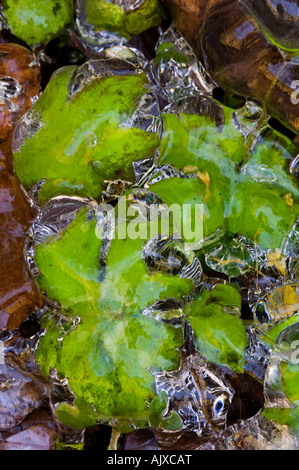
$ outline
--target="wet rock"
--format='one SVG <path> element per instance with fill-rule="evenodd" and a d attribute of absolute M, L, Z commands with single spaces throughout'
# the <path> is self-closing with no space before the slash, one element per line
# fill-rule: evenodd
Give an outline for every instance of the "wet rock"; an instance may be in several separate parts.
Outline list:
<path fill-rule="evenodd" d="M 26 48 L 16 44 L 7 43 L 5 44 L 0 44 L 0 168 L 12 169 L 12 152 L 11 148 L 12 142 L 12 134 L 18 120 L 32 105 L 37 98 L 39 93 L 40 81 L 40 69 L 34 55 Z"/>
<path fill-rule="evenodd" d="M 57 431 L 56 426 L 51 415 L 50 411 L 45 408 L 39 408 L 38 410 L 34 411 L 29 415 L 16 427 L 12 428 L 9 430 L 0 432 L 0 450 L 55 450 L 56 445 Z"/>
<path fill-rule="evenodd" d="M 173 445 L 163 446 L 156 438 L 153 432 L 146 430 L 140 430 L 127 434 L 129 435 L 121 436 L 118 443 L 120 450 L 165 450 L 169 451 L 176 450 L 201 450 L 202 442 L 195 433 L 187 433 L 179 439 Z"/>
<path fill-rule="evenodd" d="M 282 1 L 278 2 L 274 0 L 261 1 L 257 0 L 240 0 L 247 7 L 249 12 L 267 33 L 272 40 L 284 48 L 290 50 L 299 50 L 299 45 L 298 4 L 297 0 L 289 1 Z"/>
<path fill-rule="evenodd" d="M 17 179 L 13 176 L 2 170 L 0 174 L 0 231 L 1 235 L 0 242 L 1 261 L 0 310 L 0 329 L 10 329 L 17 328 L 27 316 L 29 313 L 42 305 L 42 298 L 36 287 L 34 282 L 26 268 L 23 253 L 23 247 L 25 235 L 35 217 L 35 213 L 28 200 Z"/>
<path fill-rule="evenodd" d="M 17 432 L 13 434 L 8 437 L 2 442 L 0 442 L 0 450 L 54 450 L 55 448 L 56 433 L 50 428 L 43 424 L 38 425 L 34 425 L 22 431 Z"/>
<path fill-rule="evenodd" d="M 20 424 L 24 419 L 28 415 L 34 410 L 47 403 L 48 397 L 48 388 L 47 383 L 43 377 L 37 365 L 33 362 L 22 361 L 19 357 L 15 357 L 11 354 L 8 354 L 5 359 L 5 363 L 0 364 L 0 401 L 1 405 L 0 410 L 0 431 L 6 431 Z"/>
<path fill-rule="evenodd" d="M 269 32 L 276 34 L 275 24 L 280 21 L 278 11 L 274 23 L 269 25 L 269 19 L 265 19 L 265 12 L 259 12 L 258 2 L 247 1 L 242 4 L 236 0 L 225 1 L 221 0 L 198 1 L 192 0 L 163 0 L 169 10 L 175 24 L 197 55 L 212 78 L 227 91 L 256 99 L 265 105 L 270 113 L 295 131 L 299 132 L 299 108 L 292 98 L 294 92 L 293 83 L 298 77 L 298 62 L 292 51 L 287 51 L 269 39 L 263 32 L 255 18 L 262 20 L 263 27 L 267 23 Z M 284 46 L 290 35 L 289 28 L 281 25 L 280 30 Z M 298 8 L 296 1 L 291 2 L 283 1 L 280 7 L 287 13 L 289 7 Z M 296 13 L 291 16 L 291 23 L 296 31 Z M 273 16 L 273 8 L 267 17 Z"/>

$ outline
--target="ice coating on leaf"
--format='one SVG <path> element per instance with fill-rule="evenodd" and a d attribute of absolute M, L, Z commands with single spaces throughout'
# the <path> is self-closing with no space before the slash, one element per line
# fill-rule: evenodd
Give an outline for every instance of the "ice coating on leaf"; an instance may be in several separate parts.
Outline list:
<path fill-rule="evenodd" d="M 220 229 L 250 239 L 263 250 L 275 251 L 276 248 L 282 249 L 290 230 L 298 215 L 298 182 L 289 171 L 288 162 L 294 158 L 298 149 L 290 140 L 269 127 L 266 121 L 259 129 L 255 128 L 251 115 L 247 117 L 246 113 L 220 105 L 208 97 L 201 98 L 184 100 L 174 107 L 164 110 L 163 115 L 164 132 L 162 137 L 159 164 L 169 165 L 185 173 L 186 178 L 173 177 L 156 182 L 147 182 L 149 189 L 158 195 L 168 205 L 175 203 L 182 205 L 189 203 L 193 205 L 202 204 L 204 217 L 204 239 Z M 240 120 L 247 127 L 248 133 L 240 132 Z M 234 119 L 238 113 L 238 121 Z"/>
<path fill-rule="evenodd" d="M 71 197 L 61 196 L 57 196 L 44 205 L 43 210 L 39 213 L 27 234 L 24 244 L 24 254 L 27 265 L 31 274 L 35 277 L 39 275 L 39 272 L 35 262 L 35 246 L 46 243 L 50 239 L 56 236 L 75 219 L 76 213 L 84 207 L 93 211 L 97 206 L 96 202 L 89 199 L 80 198 L 75 196 Z"/>
<path fill-rule="evenodd" d="M 100 275 L 100 264 L 102 241 L 98 238 L 97 219 L 89 206 L 77 210 L 72 222 L 60 227 L 60 231 L 35 246 L 35 260 L 40 274 L 37 278 L 37 282 L 51 300 L 58 302 L 63 308 L 58 316 L 45 315 L 43 319 L 45 334 L 41 337 L 36 357 L 44 374 L 48 377 L 51 369 L 56 370 L 61 380 L 65 377 L 73 399 L 54 405 L 56 416 L 65 424 L 71 427 L 84 428 L 97 422 L 109 423 L 126 433 L 134 427 L 146 427 L 150 416 L 149 404 L 156 395 L 154 370 L 175 370 L 179 365 L 179 348 L 183 342 L 183 329 L 142 312 L 152 305 L 172 298 L 183 301 L 184 297 L 195 288 L 191 279 L 160 272 L 151 272 L 141 256 L 147 240 L 113 237 L 110 241 L 105 256 L 104 276 Z M 177 419 L 173 414 L 164 424 L 169 427 L 174 427 Z M 122 228 L 116 223 L 116 232 Z M 149 224 L 146 217 L 142 223 Z"/>
<path fill-rule="evenodd" d="M 262 266 L 267 265 L 267 255 L 260 247 L 251 240 L 246 239 L 244 236 L 233 236 L 233 234 L 228 234 L 222 237 L 214 246 L 210 247 L 205 250 L 205 259 L 208 266 L 215 271 L 224 273 L 231 277 L 237 277 L 249 271 L 254 271 L 258 265 L 258 270 Z"/>
<path fill-rule="evenodd" d="M 67 195 L 88 196 L 96 199 L 100 197 L 104 180 L 115 180 L 119 178 L 133 183 L 135 176 L 133 162 L 153 156 L 158 144 L 158 137 L 152 127 L 147 132 L 136 114 L 141 109 L 143 123 L 145 119 L 143 107 L 146 102 L 149 86 L 147 77 L 138 66 L 139 62 L 129 49 L 127 57 L 113 56 L 109 58 L 105 55 L 97 60 L 93 60 L 79 68 L 73 67 L 65 67 L 56 72 L 43 93 L 20 124 L 22 131 L 16 130 L 14 161 L 15 170 L 24 187 L 28 190 L 43 180 L 39 193 L 39 199 L 41 203 L 61 194 Z M 149 128 L 150 118 L 148 114 L 145 128 Z"/>
<path fill-rule="evenodd" d="M 187 304 L 184 308 L 184 313 L 186 318 L 190 324 L 193 332 L 195 345 L 198 351 L 209 361 L 221 365 L 225 366 L 242 373 L 245 362 L 245 355 L 244 351 L 247 344 L 247 337 L 245 327 L 240 317 L 241 301 L 241 297 L 237 288 L 232 285 L 224 285 L 218 284 L 210 291 L 203 289 L 195 300 Z"/>
<path fill-rule="evenodd" d="M 202 269 L 199 261 L 191 250 L 188 251 L 181 240 L 176 240 L 172 237 L 162 237 L 159 235 L 148 241 L 144 248 L 142 257 L 147 265 L 148 265 L 150 272 L 159 272 L 173 274 L 185 278 L 189 278 L 193 280 L 195 286 L 199 286 L 202 280 Z"/>
<path fill-rule="evenodd" d="M 31 46 L 41 43 L 46 45 L 50 40 L 60 35 L 68 25 L 72 24 L 74 11 L 72 0 L 44 0 L 41 2 L 38 0 L 4 0 L 3 12 L 8 22 L 8 24 L 13 34 L 24 41 Z"/>
<path fill-rule="evenodd" d="M 180 330 L 144 316 L 136 314 L 116 319 L 100 314 L 95 322 L 82 321 L 70 334 L 64 335 L 58 344 L 55 340 L 55 336 L 59 330 L 59 324 L 54 324 L 53 320 L 46 324 L 47 334 L 41 340 L 37 355 L 37 359 L 41 362 L 42 369 L 48 376 L 48 367 L 56 367 L 60 377 L 67 377 L 70 388 L 75 398 L 72 404 L 61 403 L 56 410 L 57 416 L 63 423 L 75 428 L 83 428 L 93 424 L 98 420 L 131 429 L 132 425 L 146 427 L 148 416 L 148 405 L 155 395 L 154 381 L 151 369 L 157 367 L 167 370 L 177 367 L 178 356 L 177 349 L 182 341 Z M 78 367 L 73 368 L 74 360 Z"/>
<path fill-rule="evenodd" d="M 139 34 L 154 26 L 158 26 L 162 21 L 164 14 L 161 3 L 157 0 L 142 0 L 131 2 L 126 2 L 115 0 L 111 1 L 105 0 L 76 0 L 76 25 L 81 36 L 87 43 L 95 45 L 100 48 L 112 44 L 125 44 L 127 40 L 134 36 Z"/>

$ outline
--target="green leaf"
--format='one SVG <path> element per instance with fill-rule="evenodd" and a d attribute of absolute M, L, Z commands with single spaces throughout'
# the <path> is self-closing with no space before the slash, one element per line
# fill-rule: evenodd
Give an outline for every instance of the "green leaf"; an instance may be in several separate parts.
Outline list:
<path fill-rule="evenodd" d="M 9 25 L 10 29 L 14 35 L 26 42 L 31 46 L 36 45 L 41 43 L 45 45 L 52 39 L 59 36 L 63 32 L 65 28 L 73 22 L 74 8 L 72 0 L 9 0 L 5 0 L 3 10 Z"/>
<path fill-rule="evenodd" d="M 266 334 L 262 336 L 262 340 L 266 343 L 272 348 L 274 344 L 276 339 L 283 329 L 292 324 L 299 321 L 299 315 L 294 315 L 286 320 L 279 323 L 269 330 Z"/>
<path fill-rule="evenodd" d="M 157 26 L 161 23 L 163 16 L 163 10 L 159 0 L 146 0 L 138 7 L 133 9 L 131 8 L 127 11 L 121 6 L 106 0 L 86 0 L 85 5 L 86 19 L 88 23 L 94 27 L 96 31 L 106 30 L 117 33 L 126 38 L 139 34 L 153 26 Z"/>
<path fill-rule="evenodd" d="M 38 279 L 39 285 L 46 290 L 49 297 L 59 302 L 67 309 L 62 312 L 66 318 L 45 318 L 45 333 L 40 339 L 36 357 L 46 377 L 52 369 L 56 369 L 61 379 L 67 380 L 70 389 L 74 396 L 74 402 L 59 404 L 56 415 L 68 425 L 80 428 L 100 420 L 114 419 L 116 424 L 122 431 L 131 429 L 132 423 L 142 426 L 149 420 L 149 413 L 154 414 L 165 409 L 165 401 L 160 397 L 157 403 L 149 406 L 156 394 L 154 370 L 176 370 L 179 366 L 179 349 L 183 343 L 183 330 L 142 314 L 142 310 L 159 300 L 170 298 L 182 299 L 194 288 L 192 280 L 157 272 L 151 273 L 142 258 L 143 247 L 147 240 L 113 238 L 107 255 L 105 275 L 101 282 L 99 276 L 99 252 L 101 245 L 96 228 L 96 220 L 85 209 L 81 209 L 71 224 L 44 244 L 37 246 L 36 261 L 41 273 Z M 172 414 L 160 419 L 161 425 L 176 428 L 179 419 Z"/>
<path fill-rule="evenodd" d="M 180 417 L 175 411 L 171 411 L 166 417 L 165 413 L 167 410 L 168 400 L 168 396 L 165 391 L 161 391 L 158 395 L 154 397 L 150 405 L 149 410 L 149 422 L 150 426 L 157 429 L 162 428 L 166 430 L 173 431 L 179 430 L 182 426 L 182 422 Z"/>
<path fill-rule="evenodd" d="M 36 246 L 36 252 L 35 259 L 41 273 L 37 281 L 40 288 L 46 291 L 48 297 L 58 302 L 64 308 L 72 307 L 74 312 L 78 304 L 83 303 L 87 305 L 88 312 L 94 311 L 96 300 L 100 294 L 98 276 L 99 278 L 99 262 L 98 260 L 102 243 L 100 239 L 96 236 L 96 219 L 88 220 L 87 209 L 81 209 L 78 213 L 73 221 L 68 227 L 64 229 L 60 235 L 49 240 L 48 243 Z"/>
<path fill-rule="evenodd" d="M 160 163 L 171 165 L 184 173 L 189 178 L 175 177 L 161 180 L 150 185 L 150 190 L 162 198 L 168 206 L 175 203 L 180 205 L 183 219 L 183 208 L 185 204 L 203 204 L 203 236 L 208 237 L 214 234 L 217 229 L 241 235 L 252 240 L 264 250 L 274 251 L 277 247 L 282 249 L 287 236 L 299 213 L 299 192 L 298 183 L 289 170 L 289 161 L 297 155 L 299 149 L 287 138 L 270 128 L 260 136 L 252 121 L 246 117 L 246 108 L 235 110 L 223 106 L 208 98 L 200 98 L 189 112 L 187 104 L 184 108 L 184 101 L 178 105 L 178 112 L 171 114 L 163 113 L 164 131 L 161 142 Z M 194 114 L 194 108 L 199 110 L 199 114 Z M 240 133 L 240 128 L 246 131 Z M 248 137 L 244 138 L 247 131 Z"/>
<path fill-rule="evenodd" d="M 193 302 L 186 305 L 184 309 L 185 314 L 192 328 L 197 349 L 209 361 L 224 366 L 226 366 L 237 372 L 242 372 L 245 362 L 244 349 L 247 344 L 247 339 L 245 327 L 241 319 L 236 315 L 241 305 L 241 297 L 239 291 L 234 287 L 230 285 L 217 285 L 210 291 L 203 289 L 199 297 Z"/>
<path fill-rule="evenodd" d="M 165 418 L 167 419 L 162 419 L 161 422 L 162 428 L 169 431 L 176 431 L 181 429 L 182 427 L 182 421 L 180 417 L 177 412 L 173 411 L 171 411 L 169 417 Z"/>
<path fill-rule="evenodd" d="M 58 71 L 48 84 L 42 95 L 29 111 L 28 120 L 35 123 L 34 131 L 26 128 L 25 137 L 14 154 L 14 164 L 17 175 L 26 190 L 42 180 L 45 180 L 39 192 L 39 199 L 41 203 L 59 194 L 86 196 L 100 199 L 104 180 L 113 180 L 121 178 L 127 181 L 135 181 L 135 175 L 132 163 L 152 156 L 158 145 L 158 137 L 155 133 L 132 127 L 128 122 L 138 104 L 147 91 L 148 82 L 145 74 L 103 76 L 87 81 L 82 88 L 69 95 L 74 73 L 80 76 L 80 70 L 73 67 L 67 67 Z M 81 70 L 83 75 L 87 71 Z"/>

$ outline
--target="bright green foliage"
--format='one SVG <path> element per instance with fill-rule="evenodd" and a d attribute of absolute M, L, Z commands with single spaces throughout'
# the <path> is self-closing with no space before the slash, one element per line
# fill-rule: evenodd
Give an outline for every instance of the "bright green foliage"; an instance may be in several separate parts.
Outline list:
<path fill-rule="evenodd" d="M 206 238 L 218 229 L 241 235 L 256 242 L 262 249 L 271 250 L 281 248 L 299 212 L 298 200 L 299 196 L 298 184 L 289 171 L 289 160 L 299 151 L 289 139 L 270 129 L 253 144 L 250 137 L 246 140 L 244 135 L 237 129 L 233 115 L 236 111 L 212 102 L 221 118 L 214 118 L 203 112 L 201 115 L 184 113 L 163 115 L 164 129 L 161 145 L 160 164 L 170 164 L 192 178 L 171 178 L 152 184 L 150 189 L 168 205 L 175 204 L 204 204 L 204 222 L 203 231 Z M 243 125 L 249 132 L 253 125 L 245 121 Z M 257 131 L 253 129 L 253 135 Z"/>
<path fill-rule="evenodd" d="M 157 368 L 164 370 L 170 370 L 179 366 L 179 354 L 177 348 L 182 344 L 182 336 L 180 330 L 142 315 L 136 314 L 117 319 L 109 318 L 100 311 L 96 323 L 83 319 L 79 325 L 64 336 L 63 341 L 57 342 L 57 331 L 60 327 L 51 319 L 47 325 L 47 333 L 41 339 L 37 354 L 37 359 L 41 364 L 42 371 L 47 375 L 51 366 L 57 368 L 59 376 L 67 379 L 75 400 L 73 404 L 62 404 L 57 410 L 57 415 L 60 420 L 71 427 L 84 428 L 95 423 L 99 419 L 114 419 L 119 420 L 121 426 L 141 420 L 146 423 L 148 419 L 148 405 L 155 395 L 154 377 L 151 371 Z"/>
<path fill-rule="evenodd" d="M 291 408 L 267 408 L 263 410 L 263 415 L 270 420 L 274 421 L 276 423 L 288 426 L 290 431 L 291 431 L 295 434 L 298 439 L 299 437 L 299 406 L 298 402 L 293 404 Z"/>
<path fill-rule="evenodd" d="M 81 310 L 80 304 L 84 304 L 85 308 L 93 313 L 96 304 L 96 300 L 99 296 L 99 284 L 98 280 L 99 272 L 99 260 L 101 245 L 101 240 L 95 236 L 96 225 L 96 221 L 92 220 L 87 223 L 87 213 L 84 208 L 77 216 L 67 229 L 63 231 L 58 239 L 55 238 L 46 244 L 36 246 L 36 261 L 41 270 L 41 273 L 38 279 L 38 283 L 41 289 L 45 289 L 49 297 L 55 300 L 65 309 L 70 308 L 75 312 L 77 307 Z"/>
<path fill-rule="evenodd" d="M 186 305 L 184 311 L 186 317 L 190 323 L 195 337 L 195 344 L 199 352 L 209 361 L 220 365 L 224 365 L 238 372 L 242 372 L 245 363 L 244 350 L 247 344 L 247 339 L 245 327 L 241 319 L 236 314 L 240 314 L 241 304 L 241 297 L 237 288 L 231 285 L 217 285 L 210 291 L 202 290 L 200 296 L 193 302 Z"/>
<path fill-rule="evenodd" d="M 66 27 L 72 23 L 74 12 L 73 0 L 4 0 L 4 6 L 3 10 L 11 31 L 14 35 L 21 39 L 31 46 L 41 43 L 46 44 L 52 39 L 60 35 Z"/>
<path fill-rule="evenodd" d="M 42 203 L 57 195 L 63 194 L 70 195 L 74 194 L 99 198 L 103 187 L 103 181 L 121 178 L 127 181 L 134 181 L 133 161 L 151 157 L 158 145 L 158 138 L 156 134 L 124 124 L 129 120 L 146 91 L 148 82 L 145 74 L 111 76 L 95 78 L 70 96 L 71 76 L 77 71 L 75 67 L 67 67 L 60 70 L 50 81 L 43 94 L 30 110 L 29 118 L 40 123 L 38 130 L 31 135 L 30 129 L 20 149 L 14 153 L 14 162 L 16 173 L 26 190 L 45 178 L 38 197 Z"/>
<path fill-rule="evenodd" d="M 150 412 L 152 420 L 158 419 L 162 426 L 172 429 L 180 428 L 180 420 L 176 414 L 158 416 L 148 407 L 155 394 L 154 370 L 173 370 L 179 367 L 179 348 L 183 342 L 183 333 L 181 329 L 142 314 L 142 310 L 158 300 L 173 297 L 181 299 L 192 290 L 193 284 L 191 280 L 158 273 L 150 274 L 141 256 L 145 240 L 113 239 L 107 258 L 107 265 L 104 280 L 99 280 L 99 260 L 101 243 L 97 236 L 95 221 L 87 217 L 86 209 L 80 210 L 74 220 L 60 235 L 37 247 L 36 260 L 41 274 L 38 280 L 39 286 L 47 291 L 48 296 L 62 304 L 65 318 L 44 318 L 45 335 L 41 337 L 36 358 L 47 377 L 51 368 L 56 369 L 60 378 L 66 378 L 74 397 L 73 403 L 62 403 L 57 410 L 57 417 L 70 427 L 81 428 L 94 424 L 98 420 L 117 419 L 116 426 L 124 432 L 130 430 L 132 424 L 143 428 L 147 425 Z"/>
<path fill-rule="evenodd" d="M 129 38 L 135 35 L 137 35 L 153 26 L 157 26 L 161 23 L 163 16 L 163 10 L 161 4 L 158 0 L 146 0 L 141 3 L 140 7 L 126 11 L 120 6 L 109 1 L 105 0 L 86 0 L 85 5 L 86 17 L 86 21 L 97 29 L 100 30 L 106 30 L 117 33 L 125 38 Z"/>

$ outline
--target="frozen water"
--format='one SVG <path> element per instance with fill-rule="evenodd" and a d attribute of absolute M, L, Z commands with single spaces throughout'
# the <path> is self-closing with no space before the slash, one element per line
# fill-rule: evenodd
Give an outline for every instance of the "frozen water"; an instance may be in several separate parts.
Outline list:
<path fill-rule="evenodd" d="M 283 329 L 276 339 L 268 364 L 264 384 L 265 406 L 272 408 L 291 408 L 293 399 L 292 392 L 296 391 L 298 397 L 298 384 L 294 384 L 299 373 L 299 323 L 296 322 Z M 292 380 L 294 383 L 290 384 Z"/>
<path fill-rule="evenodd" d="M 40 274 L 34 260 L 35 256 L 35 247 L 36 245 L 45 243 L 48 239 L 58 234 L 74 220 L 77 212 L 84 207 L 88 207 L 92 211 L 97 207 L 97 203 L 91 199 L 85 198 L 65 196 L 59 196 L 50 200 L 42 209 L 27 234 L 24 244 L 24 255 L 27 266 L 32 275 L 36 277 Z"/>
<path fill-rule="evenodd" d="M 142 257 L 151 272 L 161 272 L 174 275 L 178 275 L 183 278 L 191 279 L 196 287 L 200 286 L 202 279 L 202 267 L 197 257 L 195 256 L 193 251 L 187 249 L 183 241 L 174 238 L 158 235 L 148 241 L 144 248 Z"/>
<path fill-rule="evenodd" d="M 299 283 L 290 284 L 286 283 L 272 290 L 257 302 L 254 308 L 254 320 L 256 325 L 264 330 L 267 330 L 277 324 L 297 314 L 299 310 Z"/>
<path fill-rule="evenodd" d="M 196 58 L 192 50 L 188 44 L 180 35 L 174 26 L 171 26 L 160 38 L 156 47 L 156 56 L 151 63 L 151 74 L 159 96 L 172 103 L 184 98 L 196 95 L 200 93 L 211 93 L 214 87 L 214 85 L 206 72 Z"/>
<path fill-rule="evenodd" d="M 169 409 L 177 412 L 181 418 L 184 429 L 193 431 L 200 435 L 210 433 L 216 428 L 221 429 L 225 428 L 228 409 L 234 395 L 234 391 L 226 381 L 221 371 L 211 364 L 206 362 L 199 354 L 188 356 L 183 360 L 179 369 L 172 372 L 167 372 L 155 373 L 157 392 L 166 391 L 169 401 Z"/>

